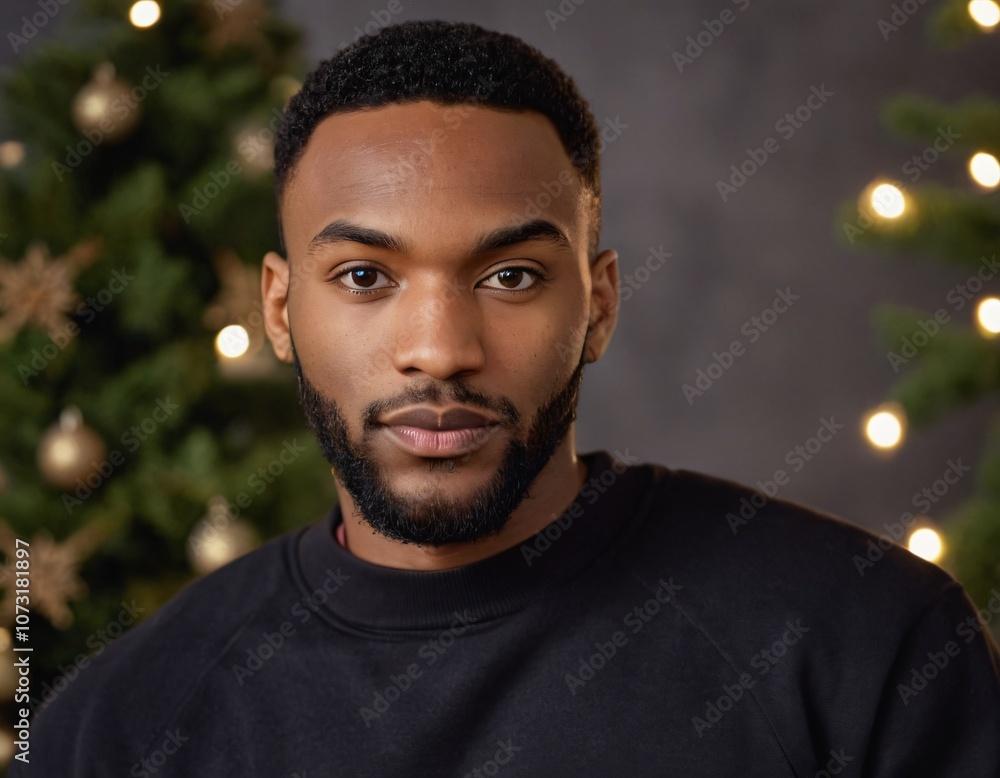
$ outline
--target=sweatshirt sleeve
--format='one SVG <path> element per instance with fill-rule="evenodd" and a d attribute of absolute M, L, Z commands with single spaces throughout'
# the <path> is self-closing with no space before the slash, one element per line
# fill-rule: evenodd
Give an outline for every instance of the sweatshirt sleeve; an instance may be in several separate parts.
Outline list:
<path fill-rule="evenodd" d="M 1000 618 L 1000 613 L 986 609 L 981 617 L 962 586 L 953 581 L 902 639 L 895 661 L 888 674 L 873 724 L 863 775 L 872 778 L 896 776 L 961 776 L 965 778 L 997 778 L 1000 774 L 1000 650 L 990 634 L 989 624 Z M 1000 612 L 1000 593 L 990 601 Z"/>

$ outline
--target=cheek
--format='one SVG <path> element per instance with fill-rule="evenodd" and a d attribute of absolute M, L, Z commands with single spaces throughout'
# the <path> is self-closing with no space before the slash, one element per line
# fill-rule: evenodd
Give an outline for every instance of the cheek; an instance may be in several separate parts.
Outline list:
<path fill-rule="evenodd" d="M 377 374 L 378 360 L 387 358 L 383 340 L 375 329 L 369 326 L 361 327 L 350 316 L 338 315 L 329 298 L 329 293 L 326 289 L 306 288 L 304 284 L 298 295 L 289 301 L 289 320 L 297 354 L 309 380 L 328 396 L 336 401 L 343 411 L 357 413 L 360 409 L 359 403 L 377 396 L 372 390 Z"/>
<path fill-rule="evenodd" d="M 584 313 L 574 312 L 580 319 L 570 324 L 567 315 L 556 315 L 552 309 L 506 321 L 502 326 L 495 328 L 489 349 L 492 365 L 487 371 L 506 386 L 505 392 L 522 412 L 530 408 L 537 409 L 557 391 L 561 390 L 576 367 L 583 349 L 587 321 Z"/>
<path fill-rule="evenodd" d="M 552 286 L 539 301 L 507 306 L 501 304 L 483 311 L 488 323 L 487 329 L 498 336 L 494 339 L 497 351 L 505 355 L 505 359 L 514 358 L 521 361 L 540 360 L 550 374 L 569 374 L 574 367 L 585 337 L 589 311 L 589 292 L 583 280 L 565 271 L 561 271 L 551 282 Z"/>

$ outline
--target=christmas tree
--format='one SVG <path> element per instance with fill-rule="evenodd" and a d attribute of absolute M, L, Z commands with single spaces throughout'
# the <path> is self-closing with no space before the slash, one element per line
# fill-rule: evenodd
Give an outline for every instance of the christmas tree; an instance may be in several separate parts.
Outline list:
<path fill-rule="evenodd" d="M 952 412 L 982 401 L 1000 389 L 1000 258 L 1000 161 L 1000 95 L 975 94 L 950 104 L 909 92 L 888 101 L 882 120 L 895 136 L 924 146 L 902 168 L 905 180 L 877 179 L 861 194 L 860 202 L 844 203 L 837 230 L 849 244 L 935 258 L 968 269 L 968 277 L 945 294 L 942 307 L 932 311 L 885 303 L 874 311 L 874 321 L 894 372 L 899 376 L 884 407 L 873 415 L 868 435 L 883 446 L 898 445 L 902 428 L 926 426 Z M 944 543 L 939 546 L 934 531 L 915 515 L 910 526 L 910 549 L 938 562 L 962 582 L 996 636 L 1000 639 L 1000 418 L 989 431 L 986 448 L 973 470 L 977 485 L 972 497 L 944 516 L 934 516 L 943 529 Z M 993 0 L 948 0 L 930 16 L 928 29 L 937 46 L 954 47 L 971 44 L 998 29 L 1000 6 Z M 947 163 L 958 155 L 966 164 L 957 181 L 947 181 Z"/>
<path fill-rule="evenodd" d="M 6 721 L 0 734 L 0 755 L 8 759 L 25 690 L 34 711 L 86 669 L 88 655 L 98 652 L 191 581 L 280 532 L 312 521 L 336 499 L 328 468 L 305 424 L 296 400 L 294 372 L 276 360 L 263 334 L 258 268 L 264 252 L 278 247 L 272 174 L 273 142 L 283 106 L 298 87 L 300 35 L 260 0 L 172 1 L 93 0 L 78 8 L 66 8 L 60 35 L 26 24 L 9 43 L 24 49 L 0 96 L 10 134 L 0 145 L 0 540 L 4 552 L 0 687 Z M 30 688 L 18 687 L 13 665 L 30 645 Z"/>

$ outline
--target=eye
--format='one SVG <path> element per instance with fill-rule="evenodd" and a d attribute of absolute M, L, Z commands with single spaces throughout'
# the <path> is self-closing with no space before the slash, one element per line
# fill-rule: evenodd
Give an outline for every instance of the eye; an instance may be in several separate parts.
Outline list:
<path fill-rule="evenodd" d="M 369 294 L 389 288 L 391 284 L 376 285 L 380 275 L 385 280 L 385 275 L 374 266 L 354 266 L 339 272 L 330 278 L 330 282 L 335 282 L 346 290 L 356 294 Z"/>
<path fill-rule="evenodd" d="M 486 288 L 500 291 L 517 292 L 523 292 L 532 290 L 547 278 L 541 271 L 526 267 L 515 266 L 503 268 L 485 279 L 496 279 L 500 285 L 486 285 Z"/>

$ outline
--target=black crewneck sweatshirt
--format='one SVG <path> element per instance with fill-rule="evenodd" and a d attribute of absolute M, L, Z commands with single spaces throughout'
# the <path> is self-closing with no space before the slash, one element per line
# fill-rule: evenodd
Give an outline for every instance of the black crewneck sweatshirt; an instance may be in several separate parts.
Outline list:
<path fill-rule="evenodd" d="M 734 481 L 597 452 L 585 453 L 588 481 L 565 512 L 530 540 L 472 565 L 445 571 L 406 571 L 367 563 L 335 541 L 339 507 L 312 525 L 287 533 L 197 582 L 90 661 L 31 719 L 29 763 L 15 761 L 8 775 L 71 778 L 114 776 L 585 776 L 949 776 L 1000 777 L 1000 653 L 987 628 L 1000 614 L 1000 591 L 980 613 L 948 573 L 846 521 L 796 503 L 762 496 Z"/>

